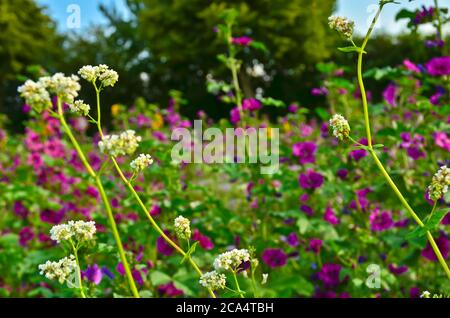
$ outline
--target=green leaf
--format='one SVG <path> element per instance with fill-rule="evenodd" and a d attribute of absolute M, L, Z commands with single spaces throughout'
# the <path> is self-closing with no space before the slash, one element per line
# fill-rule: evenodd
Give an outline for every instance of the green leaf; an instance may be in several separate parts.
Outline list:
<path fill-rule="evenodd" d="M 365 54 L 368 52 L 362 51 L 363 50 L 359 47 L 355 46 L 349 46 L 347 47 L 342 47 L 338 48 L 339 51 L 347 53 L 355 52 L 359 53 L 361 52 Z"/>
<path fill-rule="evenodd" d="M 309 226 L 309 220 L 303 215 L 301 213 L 297 221 L 297 225 L 299 229 L 300 234 L 305 234 Z"/>
<path fill-rule="evenodd" d="M 183 263 L 191 257 L 191 256 L 195 251 L 197 244 L 198 246 L 199 241 L 195 241 L 191 246 L 187 253 L 184 256 L 180 263 L 181 264 Z"/>
<path fill-rule="evenodd" d="M 412 239 L 424 236 L 425 235 L 427 231 L 431 231 L 435 229 L 440 223 L 445 215 L 450 211 L 448 208 L 443 208 L 445 209 L 440 209 L 434 212 L 432 216 L 425 223 L 423 227 L 418 226 L 412 231 L 406 235 L 407 240 L 408 239 Z"/>
<path fill-rule="evenodd" d="M 265 47 L 264 43 L 256 41 L 252 41 L 250 45 L 251 47 L 264 52 L 268 52 L 268 50 L 266 46 Z"/>
<path fill-rule="evenodd" d="M 160 285 L 165 284 L 171 281 L 172 280 L 170 276 L 162 272 L 158 271 L 154 271 L 150 274 L 150 278 L 153 284 L 156 285 Z"/>
<path fill-rule="evenodd" d="M 315 111 L 319 117 L 323 120 L 328 120 L 330 117 L 330 115 L 326 109 L 320 107 L 316 107 L 318 108 L 315 108 Z"/>

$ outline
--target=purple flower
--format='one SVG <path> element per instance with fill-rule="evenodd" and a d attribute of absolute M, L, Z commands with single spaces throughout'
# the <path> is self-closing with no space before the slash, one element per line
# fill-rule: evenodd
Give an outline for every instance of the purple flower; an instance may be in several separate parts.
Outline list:
<path fill-rule="evenodd" d="M 30 227 L 24 227 L 20 230 L 19 235 L 19 244 L 24 247 L 26 247 L 31 240 L 33 240 L 34 236 L 35 236 L 32 228 Z"/>
<path fill-rule="evenodd" d="M 156 243 L 157 245 L 157 251 L 162 254 L 166 256 L 170 256 L 174 252 L 174 248 L 167 243 L 165 239 L 161 236 L 159 237 L 158 238 Z M 168 231 L 164 231 L 165 234 L 170 237 Z"/>
<path fill-rule="evenodd" d="M 370 203 L 368 199 L 367 198 L 367 194 L 371 192 L 372 190 L 369 188 L 364 188 L 356 191 L 357 199 L 358 202 L 357 203 L 354 199 L 350 204 L 350 208 L 353 209 L 357 209 L 361 208 L 362 210 L 366 209 L 369 205 Z"/>
<path fill-rule="evenodd" d="M 299 240 L 298 236 L 295 232 L 291 232 L 286 238 L 286 241 L 289 245 L 293 247 L 297 247 L 299 244 Z"/>
<path fill-rule="evenodd" d="M 264 262 L 270 267 L 273 268 L 277 267 L 281 267 L 285 265 L 287 261 L 287 256 L 281 249 L 277 249 L 269 248 L 265 250 L 264 251 L 261 257 Z"/>
<path fill-rule="evenodd" d="M 240 37 L 236 37 L 232 38 L 232 44 L 242 46 L 249 46 L 253 41 L 253 39 L 247 36 L 242 36 Z"/>
<path fill-rule="evenodd" d="M 324 214 L 323 219 L 327 222 L 333 225 L 336 225 L 340 223 L 340 221 L 336 216 L 331 206 L 328 206 L 325 211 Z"/>
<path fill-rule="evenodd" d="M 340 277 L 340 273 L 342 269 L 342 266 L 338 264 L 324 264 L 322 268 L 318 274 L 318 278 L 322 281 L 326 288 L 332 288 L 340 284 L 341 282 Z"/>
<path fill-rule="evenodd" d="M 337 172 L 337 176 L 341 179 L 346 179 L 348 175 L 348 170 L 346 169 L 339 169 Z"/>
<path fill-rule="evenodd" d="M 40 154 L 36 152 L 33 152 L 28 156 L 27 163 L 28 164 L 35 170 L 39 170 L 44 166 L 44 162 Z"/>
<path fill-rule="evenodd" d="M 192 240 L 197 241 L 198 241 L 200 246 L 204 249 L 206 250 L 210 250 L 214 248 L 214 244 L 210 238 L 205 235 L 204 235 L 197 229 L 196 228 L 193 232 L 192 236 Z"/>
<path fill-rule="evenodd" d="M 390 272 L 396 275 L 400 275 L 408 271 L 408 267 L 404 265 L 402 266 L 398 266 L 394 264 L 389 264 L 388 267 Z"/>
<path fill-rule="evenodd" d="M 314 252 L 314 253 L 319 254 L 322 246 L 323 245 L 323 241 L 320 239 L 311 239 L 309 245 L 309 249 Z"/>
<path fill-rule="evenodd" d="M 291 113 L 296 113 L 298 110 L 299 106 L 296 104 L 290 104 L 288 107 L 288 111 Z"/>
<path fill-rule="evenodd" d="M 169 283 L 161 285 L 158 288 L 158 292 L 162 295 L 168 297 L 174 297 L 178 296 L 183 295 L 183 291 L 176 288 L 176 287 L 173 282 L 169 282 Z"/>
<path fill-rule="evenodd" d="M 47 209 L 42 211 L 41 211 L 40 215 L 41 221 L 52 224 L 57 224 L 61 222 L 65 214 L 65 211 L 63 210 L 59 211 L 55 211 Z"/>
<path fill-rule="evenodd" d="M 444 259 L 448 259 L 447 258 L 449 254 L 449 249 L 450 245 L 449 241 L 445 235 L 441 234 L 440 238 L 435 239 L 436 244 L 438 247 Z M 426 248 L 422 251 L 421 255 L 427 259 L 431 261 L 437 262 L 438 261 L 437 257 L 432 248 L 429 242 L 428 241 Z"/>
<path fill-rule="evenodd" d="M 314 88 L 311 90 L 311 94 L 314 96 L 324 96 L 328 94 L 328 89 L 325 87 L 321 87 L 319 88 Z"/>
<path fill-rule="evenodd" d="M 322 185 L 324 181 L 324 177 L 320 174 L 315 172 L 311 169 L 310 169 L 303 173 L 299 176 L 299 183 L 302 188 L 307 189 L 313 189 L 320 188 Z"/>
<path fill-rule="evenodd" d="M 446 133 L 444 132 L 436 132 L 434 135 L 435 142 L 437 146 L 442 148 L 450 152 L 450 139 Z"/>
<path fill-rule="evenodd" d="M 95 285 L 99 285 L 102 280 L 103 276 L 102 268 L 101 270 L 97 264 L 93 264 L 95 265 L 90 266 L 84 271 L 82 273 L 82 277 L 95 284 Z"/>
<path fill-rule="evenodd" d="M 150 210 L 150 215 L 152 216 L 156 216 L 160 215 L 162 211 L 161 207 L 157 204 L 153 204 Z"/>
<path fill-rule="evenodd" d="M 349 157 L 356 161 L 358 161 L 364 157 L 368 155 L 367 151 L 363 149 L 354 149 L 356 150 L 352 150 L 349 154 Z M 361 138 L 359 141 L 360 144 L 368 146 L 368 143 L 366 138 Z"/>
<path fill-rule="evenodd" d="M 392 227 L 393 227 L 394 223 L 392 219 L 392 216 L 391 212 L 387 211 L 382 211 L 378 208 L 375 208 L 371 213 L 369 217 L 369 219 L 371 226 L 371 230 L 373 231 L 377 231 L 377 232 L 386 230 Z"/>
<path fill-rule="evenodd" d="M 65 155 L 64 147 L 61 141 L 57 139 L 51 139 L 53 140 L 46 141 L 44 144 L 44 153 L 49 156 L 53 158 L 63 158 Z"/>
<path fill-rule="evenodd" d="M 389 84 L 383 92 L 383 97 L 387 103 L 391 106 L 396 107 L 397 105 L 396 101 L 397 97 L 397 86 L 394 84 Z"/>
<path fill-rule="evenodd" d="M 230 122 L 234 124 L 237 124 L 241 119 L 240 112 L 238 107 L 234 107 L 230 112 Z"/>
<path fill-rule="evenodd" d="M 29 215 L 29 210 L 25 207 L 21 201 L 16 201 L 13 206 L 13 210 L 16 215 L 24 219 Z"/>
<path fill-rule="evenodd" d="M 407 70 L 408 70 L 414 73 L 420 73 L 421 71 L 419 67 L 415 64 L 409 60 L 407 59 L 406 58 L 403 62 L 403 64 Z"/>
<path fill-rule="evenodd" d="M 416 134 L 412 137 L 410 133 L 404 132 L 399 135 L 402 139 L 401 148 L 407 149 L 407 153 L 409 157 L 410 157 L 414 160 L 417 160 L 421 158 L 425 158 L 426 154 L 422 149 L 424 146 L 425 139 L 422 135 L 418 134 Z"/>
<path fill-rule="evenodd" d="M 306 214 L 310 216 L 313 216 L 314 215 L 314 211 L 313 210 L 309 205 L 304 204 L 300 206 L 300 210 Z"/>
<path fill-rule="evenodd" d="M 428 62 L 425 64 L 426 69 L 430 75 L 435 76 L 443 76 L 450 75 L 450 57 L 448 56 L 445 56 L 441 57 L 437 57 L 433 58 Z"/>
<path fill-rule="evenodd" d="M 317 150 L 317 146 L 315 143 L 311 142 L 300 142 L 293 145 L 293 155 L 300 158 L 299 159 L 300 164 L 313 163 L 315 162 L 315 155 Z"/>
<path fill-rule="evenodd" d="M 242 103 L 242 108 L 251 112 L 258 110 L 262 107 L 262 106 L 261 102 L 254 98 L 247 98 L 249 99 L 244 99 Z"/>

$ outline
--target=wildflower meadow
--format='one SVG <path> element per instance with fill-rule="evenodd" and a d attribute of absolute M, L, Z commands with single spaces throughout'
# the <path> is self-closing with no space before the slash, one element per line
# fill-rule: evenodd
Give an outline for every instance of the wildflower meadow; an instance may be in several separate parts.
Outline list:
<path fill-rule="evenodd" d="M 0 82 L 2 86 L 0 124 L 0 297 L 8 298 L 446 298 L 450 296 L 450 108 L 449 1 L 373 1 L 375 6 L 366 26 L 336 12 L 332 5 L 319 15 L 316 1 L 310 1 L 289 24 L 257 31 L 272 19 L 241 1 L 219 2 L 201 10 L 192 5 L 197 21 L 190 21 L 196 33 L 191 39 L 176 32 L 188 32 L 175 15 L 184 6 L 168 0 L 165 9 L 175 17 L 138 32 L 133 28 L 154 18 L 156 1 L 126 1 L 133 18 L 121 20 L 103 8 L 105 14 L 118 23 L 92 40 L 93 55 L 82 49 L 83 33 L 64 40 L 55 31 L 56 48 L 73 61 L 47 65 L 53 40 L 46 39 L 41 47 L 26 44 L 22 52 L 13 53 L 13 41 L 19 41 L 22 31 L 0 40 Z M 388 40 L 379 38 L 385 15 L 394 16 L 403 34 L 388 48 Z M 14 20 L 2 15 L 14 1 L 0 0 L 0 28 Z M 296 21 L 304 19 L 312 14 L 303 30 L 320 33 L 296 35 Z M 28 33 L 26 43 L 42 41 L 41 34 Z M 266 6 L 285 6 L 289 10 L 287 1 L 269 1 Z M 37 61 L 25 56 L 43 51 L 45 58 Z M 98 44 L 115 37 L 104 52 Z M 207 21 L 207 27 L 194 27 L 200 21 Z M 199 44 L 195 37 L 211 39 Z M 20 1 L 38 7 L 34 0 Z"/>

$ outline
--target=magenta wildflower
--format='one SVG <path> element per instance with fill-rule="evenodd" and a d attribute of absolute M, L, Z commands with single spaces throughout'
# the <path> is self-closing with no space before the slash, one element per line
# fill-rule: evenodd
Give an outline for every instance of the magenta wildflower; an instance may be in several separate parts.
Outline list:
<path fill-rule="evenodd" d="M 254 98 L 246 98 L 248 99 L 244 99 L 242 103 L 242 108 L 251 112 L 258 110 L 262 107 L 262 105 L 260 101 Z"/>
<path fill-rule="evenodd" d="M 324 264 L 322 268 L 318 274 L 318 278 L 322 281 L 326 288 L 332 288 L 338 285 L 342 282 L 340 278 L 340 273 L 342 269 L 342 266 L 338 264 Z"/>
<path fill-rule="evenodd" d="M 369 217 L 370 225 L 371 223 L 371 230 L 377 232 L 386 230 L 392 228 L 394 224 L 391 212 L 387 211 L 381 211 L 377 206 L 371 213 Z"/>
<path fill-rule="evenodd" d="M 232 42 L 234 45 L 243 46 L 249 46 L 253 41 L 253 39 L 247 36 L 242 36 L 240 37 L 236 37 L 232 38 Z"/>
<path fill-rule="evenodd" d="M 204 235 L 197 229 L 196 228 L 193 232 L 192 236 L 192 240 L 197 241 L 198 241 L 200 246 L 204 249 L 206 250 L 210 250 L 214 248 L 214 244 L 210 238 L 205 235 Z"/>
<path fill-rule="evenodd" d="M 240 112 L 238 107 L 234 107 L 230 112 L 230 122 L 234 124 L 237 124 L 241 119 Z"/>
<path fill-rule="evenodd" d="M 162 211 L 161 207 L 157 204 L 153 204 L 150 210 L 150 215 L 152 216 L 156 216 L 160 215 Z"/>
<path fill-rule="evenodd" d="M 396 275 L 400 275 L 408 271 L 408 267 L 404 265 L 400 266 L 398 266 L 394 264 L 389 264 L 388 267 L 390 272 Z"/>
<path fill-rule="evenodd" d="M 322 246 L 323 245 L 323 241 L 320 239 L 311 239 L 309 245 L 309 250 L 313 251 L 314 253 L 319 254 Z"/>
<path fill-rule="evenodd" d="M 418 134 L 413 135 L 412 137 L 410 133 L 404 132 L 399 135 L 400 136 L 402 140 L 401 147 L 402 148 L 406 149 L 407 151 L 408 156 L 415 160 L 426 157 L 426 153 L 422 150 L 424 146 L 425 139 L 422 135 Z"/>
<path fill-rule="evenodd" d="M 99 285 L 102 280 L 103 276 L 103 273 L 99 266 L 97 264 L 93 264 L 95 265 L 90 266 L 84 271 L 82 271 L 82 277 L 87 280 L 95 284 L 95 285 Z"/>
<path fill-rule="evenodd" d="M 288 107 L 288 111 L 291 113 L 296 113 L 298 111 L 299 107 L 298 105 L 294 103 L 295 104 L 290 104 Z"/>
<path fill-rule="evenodd" d="M 307 189 L 313 189 L 320 188 L 322 185 L 324 181 L 324 177 L 320 174 L 315 172 L 311 169 L 310 169 L 303 173 L 299 176 L 299 183 L 302 188 Z"/>
<path fill-rule="evenodd" d="M 328 89 L 325 87 L 321 87 L 319 88 L 314 88 L 311 90 L 311 94 L 314 96 L 324 96 L 328 95 Z"/>
<path fill-rule="evenodd" d="M 449 254 L 450 243 L 447 237 L 443 234 L 441 234 L 439 238 L 435 239 L 436 244 L 438 247 L 444 259 L 448 259 L 447 258 Z M 437 257 L 432 248 L 429 242 L 428 241 L 426 248 L 422 251 L 421 255 L 425 258 L 431 261 L 437 262 L 438 261 Z"/>
<path fill-rule="evenodd" d="M 64 158 L 65 154 L 64 146 L 63 146 L 62 142 L 58 139 L 52 139 L 50 140 L 45 142 L 44 145 L 44 153 L 49 156 L 53 158 Z"/>
<path fill-rule="evenodd" d="M 450 152 L 450 139 L 447 134 L 448 133 L 442 132 L 436 132 L 434 135 L 435 142 L 437 146 L 446 150 Z"/>
<path fill-rule="evenodd" d="M 405 59 L 403 62 L 403 64 L 407 70 L 408 70 L 414 73 L 420 73 L 421 71 L 419 67 L 408 59 Z"/>
<path fill-rule="evenodd" d="M 30 227 L 24 227 L 20 230 L 19 235 L 19 244 L 24 247 L 26 247 L 31 240 L 33 240 L 34 236 L 35 236 L 32 228 Z"/>
<path fill-rule="evenodd" d="M 433 76 L 443 76 L 450 75 L 450 57 L 448 56 L 445 56 L 441 57 L 437 57 L 433 58 L 428 62 L 427 62 L 425 66 L 429 74 Z"/>
<path fill-rule="evenodd" d="M 362 208 L 360 209 L 364 210 L 368 207 L 370 203 L 368 199 L 367 200 L 367 196 L 372 190 L 369 188 L 362 188 L 364 189 L 357 190 L 356 193 L 358 202 L 357 203 L 354 199 L 350 204 L 350 208 L 353 209 L 357 209 Z"/>
<path fill-rule="evenodd" d="M 173 282 L 169 282 L 169 283 L 161 285 L 158 288 L 158 292 L 163 296 L 170 297 L 174 297 L 178 296 L 183 295 L 183 291 L 177 288 Z"/>
<path fill-rule="evenodd" d="M 383 92 L 383 97 L 387 103 L 391 106 L 396 107 L 397 105 L 396 99 L 397 99 L 397 85 L 390 83 Z"/>
<path fill-rule="evenodd" d="M 368 154 L 366 150 L 362 149 L 354 149 L 356 150 L 352 150 L 349 154 L 349 157 L 356 161 L 358 161 L 367 156 Z M 365 138 L 361 138 L 358 142 L 363 145 L 367 146 L 368 144 L 367 139 Z"/>
<path fill-rule="evenodd" d="M 25 207 L 21 201 L 16 201 L 13 206 L 13 210 L 15 214 L 23 219 L 26 219 L 29 214 L 29 211 L 26 206 Z"/>
<path fill-rule="evenodd" d="M 324 214 L 323 219 L 327 222 L 333 225 L 336 225 L 340 223 L 340 221 L 335 214 L 331 206 L 328 206 L 325 211 Z"/>
<path fill-rule="evenodd" d="M 297 247 L 300 244 L 299 241 L 298 235 L 294 232 L 292 232 L 286 237 L 286 241 L 289 245 L 293 247 Z"/>
<path fill-rule="evenodd" d="M 311 142 L 300 142 L 293 145 L 293 155 L 299 158 L 299 160 L 300 164 L 313 163 L 315 162 L 315 155 L 317 150 L 317 146 L 315 143 Z"/>
<path fill-rule="evenodd" d="M 281 249 L 267 248 L 267 250 L 266 248 L 261 256 L 262 260 L 270 267 L 272 268 L 281 267 L 285 265 L 286 265 L 287 260 L 287 256 Z"/>
<path fill-rule="evenodd" d="M 174 248 L 166 242 L 166 240 L 161 236 L 157 238 L 156 246 L 157 244 L 157 251 L 161 254 L 167 256 L 169 256 L 173 254 L 174 250 Z M 170 237 L 169 233 L 168 231 L 164 231 L 165 234 Z"/>
<path fill-rule="evenodd" d="M 44 162 L 40 154 L 36 152 L 32 152 L 28 157 L 27 162 L 27 164 L 31 166 L 35 170 L 39 170 L 44 166 Z"/>

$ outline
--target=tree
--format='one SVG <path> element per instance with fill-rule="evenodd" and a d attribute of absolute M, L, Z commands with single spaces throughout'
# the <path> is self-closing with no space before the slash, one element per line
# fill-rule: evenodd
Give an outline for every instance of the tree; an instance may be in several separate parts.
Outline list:
<path fill-rule="evenodd" d="M 50 66 L 57 55 L 63 55 L 60 50 L 62 39 L 57 35 L 55 25 L 51 19 L 43 12 L 43 8 L 39 6 L 32 0 L 1 0 L 0 5 L 0 111 L 10 111 L 13 107 L 14 101 L 13 97 L 15 94 L 18 83 L 16 80 L 17 76 L 25 70 L 27 66 L 34 64 L 44 64 Z M 3 106 L 8 103 L 7 109 Z"/>

